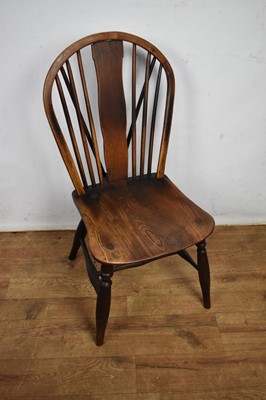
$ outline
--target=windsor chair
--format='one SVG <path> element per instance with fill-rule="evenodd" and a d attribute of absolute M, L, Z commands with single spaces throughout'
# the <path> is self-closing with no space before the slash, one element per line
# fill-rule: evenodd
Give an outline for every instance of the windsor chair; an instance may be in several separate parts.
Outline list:
<path fill-rule="evenodd" d="M 110 310 L 112 274 L 121 270 L 138 266 L 169 255 L 177 254 L 187 261 L 197 270 L 205 308 L 210 308 L 210 277 L 205 240 L 214 230 L 213 218 L 187 198 L 171 181 L 165 174 L 165 167 L 173 109 L 175 84 L 173 71 L 165 56 L 154 46 L 145 40 L 130 34 L 119 32 L 107 32 L 88 36 L 72 44 L 57 57 L 47 75 L 44 86 L 44 104 L 47 117 L 62 157 L 74 186 L 73 200 L 82 218 L 77 228 L 69 258 L 74 260 L 81 245 L 84 253 L 88 275 L 97 295 L 96 310 L 96 344 L 102 346 Z M 187 247 L 197 245 L 197 262 L 188 254 Z"/>

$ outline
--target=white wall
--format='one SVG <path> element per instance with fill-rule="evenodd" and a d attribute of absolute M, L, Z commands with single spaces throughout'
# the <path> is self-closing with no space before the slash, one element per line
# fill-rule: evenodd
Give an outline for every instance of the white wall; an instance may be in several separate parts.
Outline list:
<path fill-rule="evenodd" d="M 0 0 L 0 23 L 1 51 L 0 74 L 1 79 L 0 102 L 0 230 L 46 229 L 75 227 L 79 218 L 71 199 L 71 184 L 56 147 L 43 110 L 42 99 L 42 87 L 45 76 L 52 61 L 67 45 L 88 34 L 110 30 L 121 30 L 142 36 L 160 48 L 172 64 L 176 77 L 176 100 L 171 143 L 166 172 L 184 192 L 213 215 L 218 223 L 266 223 L 266 0 L 38 0 Z"/>

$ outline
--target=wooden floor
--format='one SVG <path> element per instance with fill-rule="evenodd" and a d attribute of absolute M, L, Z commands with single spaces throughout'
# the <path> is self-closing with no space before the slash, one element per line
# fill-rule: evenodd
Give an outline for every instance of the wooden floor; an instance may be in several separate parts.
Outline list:
<path fill-rule="evenodd" d="M 0 233 L 0 399 L 101 400 L 169 400 L 266 399 L 266 226 L 232 227 L 218 227 L 207 243 L 212 274 L 212 310 L 206 310 L 201 306 L 200 292 L 196 271 L 179 257 L 175 256 L 138 268 L 117 273 L 113 280 L 113 301 L 105 345 L 99 348 L 94 345 L 94 321 L 95 295 L 88 281 L 81 252 L 73 263 L 66 258 L 72 242 L 73 231 L 11 233 Z"/>

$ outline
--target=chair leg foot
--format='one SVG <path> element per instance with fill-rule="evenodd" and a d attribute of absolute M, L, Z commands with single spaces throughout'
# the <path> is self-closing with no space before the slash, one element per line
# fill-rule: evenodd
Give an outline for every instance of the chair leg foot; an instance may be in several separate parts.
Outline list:
<path fill-rule="evenodd" d="M 100 274 L 101 278 L 100 288 L 97 296 L 96 315 L 96 345 L 99 346 L 103 345 L 104 341 L 105 332 L 108 321 L 110 311 L 111 301 L 111 288 L 112 282 L 111 278 L 113 274 L 113 267 L 110 265 L 102 265 Z"/>
<path fill-rule="evenodd" d="M 87 231 L 84 223 L 83 220 L 81 220 L 76 230 L 75 234 L 71 251 L 69 255 L 69 259 L 72 260 L 76 259 L 77 253 L 81 245 L 80 243 L 80 239 L 84 239 L 87 233 Z"/>
<path fill-rule="evenodd" d="M 197 244 L 197 257 L 198 271 L 199 279 L 203 297 L 203 303 L 204 307 L 208 309 L 211 308 L 210 291 L 210 273 L 208 260 L 206 248 L 206 243 L 207 242 L 203 241 Z"/>

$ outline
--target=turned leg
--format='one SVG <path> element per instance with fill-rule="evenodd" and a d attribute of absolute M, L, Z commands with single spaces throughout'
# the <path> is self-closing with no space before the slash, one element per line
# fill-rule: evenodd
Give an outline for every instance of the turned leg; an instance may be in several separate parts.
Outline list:
<path fill-rule="evenodd" d="M 101 279 L 99 290 L 97 297 L 96 314 L 96 345 L 99 346 L 103 345 L 105 332 L 109 316 L 111 301 L 111 287 L 112 283 L 111 278 L 113 274 L 113 266 L 109 265 L 102 264 L 100 275 Z"/>
<path fill-rule="evenodd" d="M 84 239 L 87 233 L 87 231 L 84 223 L 82 219 L 79 224 L 75 233 L 75 234 L 71 251 L 69 255 L 69 259 L 72 260 L 74 260 L 75 259 L 80 246 L 81 245 L 80 240 L 80 239 Z"/>
<path fill-rule="evenodd" d="M 206 243 L 207 242 L 203 241 L 197 244 L 197 254 L 198 272 L 203 298 L 203 303 L 205 308 L 209 309 L 211 307 L 210 294 L 210 275 L 209 266 L 206 249 Z"/>

